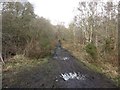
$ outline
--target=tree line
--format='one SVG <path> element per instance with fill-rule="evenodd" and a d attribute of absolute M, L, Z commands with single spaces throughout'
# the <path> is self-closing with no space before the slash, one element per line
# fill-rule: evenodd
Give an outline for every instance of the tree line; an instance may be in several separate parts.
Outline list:
<path fill-rule="evenodd" d="M 51 50 L 55 47 L 56 41 L 58 39 L 59 39 L 64 43 L 68 43 L 74 47 L 75 48 L 79 49 L 83 48 L 91 57 L 94 60 L 104 60 L 111 59 L 113 63 L 117 58 L 116 59 L 118 44 L 118 34 L 117 36 L 118 30 L 118 7 L 117 3 L 113 2 L 79 2 L 77 10 L 77 15 L 74 17 L 73 22 L 72 21 L 67 29 L 64 25 L 65 24 L 59 24 L 55 26 L 50 23 L 50 21 L 45 19 L 45 18 L 35 15 L 33 6 L 28 2 L 21 3 L 19 2 L 10 2 L 8 3 L 1 3 L 3 7 L 2 12 L 2 48 L 3 46 L 2 52 L 4 58 L 17 54 L 23 54 L 29 57 L 37 57 L 35 58 L 43 57 L 47 55 L 51 54 Z"/>
<path fill-rule="evenodd" d="M 54 34 L 54 26 L 50 22 L 50 21 L 42 17 L 37 16 L 34 12 L 34 9 L 31 3 L 27 2 L 22 3 L 20 2 L 3 2 L 5 3 L 1 3 L 2 7 L 2 53 L 4 60 L 8 58 L 17 54 L 23 54 L 31 58 L 37 58 L 44 57 L 51 54 L 51 51 L 54 47 L 56 40 Z"/>
<path fill-rule="evenodd" d="M 77 14 L 75 16 L 73 20 L 70 24 L 68 29 L 63 31 L 64 33 L 64 35 L 61 40 L 62 40 L 64 44 L 67 43 L 72 46 L 79 51 L 80 49 L 84 51 L 90 56 L 93 61 L 94 62 L 98 60 L 101 61 L 106 61 L 112 63 L 117 64 L 118 50 L 118 3 L 116 2 L 79 2 L 78 6 L 76 10 Z M 63 33 L 61 31 L 61 35 L 63 35 Z"/>

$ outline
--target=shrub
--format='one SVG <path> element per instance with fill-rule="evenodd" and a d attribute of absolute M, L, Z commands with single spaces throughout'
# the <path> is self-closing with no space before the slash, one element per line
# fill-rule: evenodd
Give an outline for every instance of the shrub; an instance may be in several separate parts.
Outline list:
<path fill-rule="evenodd" d="M 50 44 L 42 42 L 42 44 L 44 44 L 44 45 L 45 46 L 41 45 L 41 43 L 38 41 L 33 40 L 33 41 L 30 42 L 32 43 L 29 43 L 25 50 L 25 55 L 30 58 L 38 58 L 36 59 L 41 58 L 42 58 L 51 54 L 51 44 L 49 43 Z"/>
<path fill-rule="evenodd" d="M 85 49 L 86 51 L 94 60 L 97 59 L 97 49 L 95 45 L 92 43 L 88 43 L 90 44 L 86 45 Z"/>
<path fill-rule="evenodd" d="M 105 42 L 103 46 L 103 50 L 108 53 L 112 51 L 114 49 L 114 45 L 113 47 L 114 43 L 111 38 L 107 38 L 106 40 L 105 38 Z"/>

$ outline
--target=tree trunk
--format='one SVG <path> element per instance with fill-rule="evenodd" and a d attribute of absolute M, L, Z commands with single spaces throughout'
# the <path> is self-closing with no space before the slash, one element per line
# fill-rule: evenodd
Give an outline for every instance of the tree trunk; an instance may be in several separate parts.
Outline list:
<path fill-rule="evenodd" d="M 91 24 L 90 31 L 91 29 L 90 34 L 90 42 L 91 44 L 93 33 L 93 29 Z"/>
<path fill-rule="evenodd" d="M 0 58 L 3 64 L 5 64 L 1 54 L 0 53 Z"/>

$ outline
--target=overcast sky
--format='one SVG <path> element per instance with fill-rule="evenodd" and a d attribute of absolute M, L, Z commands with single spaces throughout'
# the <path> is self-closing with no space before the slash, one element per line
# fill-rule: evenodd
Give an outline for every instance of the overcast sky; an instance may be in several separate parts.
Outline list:
<path fill-rule="evenodd" d="M 78 5 L 78 2 L 81 1 L 93 1 L 91 0 L 28 0 L 29 2 L 33 4 L 35 12 L 35 14 L 40 15 L 38 16 L 43 16 L 43 17 L 48 19 L 50 20 L 52 24 L 56 25 L 57 23 L 64 22 L 66 27 L 67 25 L 68 27 L 68 24 L 72 21 L 75 14 L 75 10 Z M 108 0 L 101 0 L 103 1 L 107 1 Z M 95 1 L 97 0 L 93 0 Z M 100 1 L 102 1 L 100 0 L 98 0 Z"/>
<path fill-rule="evenodd" d="M 73 11 L 76 6 L 78 6 L 78 1 L 80 0 L 27 0 L 33 4 L 35 12 L 37 15 L 42 16 L 50 20 L 52 24 L 56 24 L 62 22 L 64 22 L 66 26 L 70 23 L 68 22 L 71 22 L 74 15 Z"/>

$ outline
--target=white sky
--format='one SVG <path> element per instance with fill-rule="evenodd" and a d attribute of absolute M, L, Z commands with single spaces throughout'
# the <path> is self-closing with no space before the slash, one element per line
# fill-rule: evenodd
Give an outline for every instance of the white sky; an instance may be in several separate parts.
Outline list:
<path fill-rule="evenodd" d="M 66 27 L 67 25 L 68 27 L 68 25 L 72 20 L 74 16 L 74 13 L 73 12 L 76 6 L 77 8 L 78 4 L 78 1 L 80 0 L 27 0 L 33 4 L 35 12 L 37 15 L 42 16 L 50 20 L 52 24 L 56 25 L 57 23 L 64 22 Z"/>
<path fill-rule="evenodd" d="M 75 14 L 74 10 L 75 10 L 78 5 L 78 2 L 81 1 L 90 1 L 92 0 L 28 0 L 29 2 L 33 4 L 35 12 L 35 14 L 37 14 L 39 16 L 43 16 L 45 18 L 50 20 L 52 24 L 56 25 L 57 23 L 64 22 L 65 26 L 68 27 L 69 23 L 72 21 Z M 93 1 L 97 1 L 98 0 L 93 0 Z M 106 2 L 108 0 L 105 0 Z M 101 0 L 99 0 L 100 2 Z M 103 1 L 104 1 L 104 0 L 102 0 Z"/>

